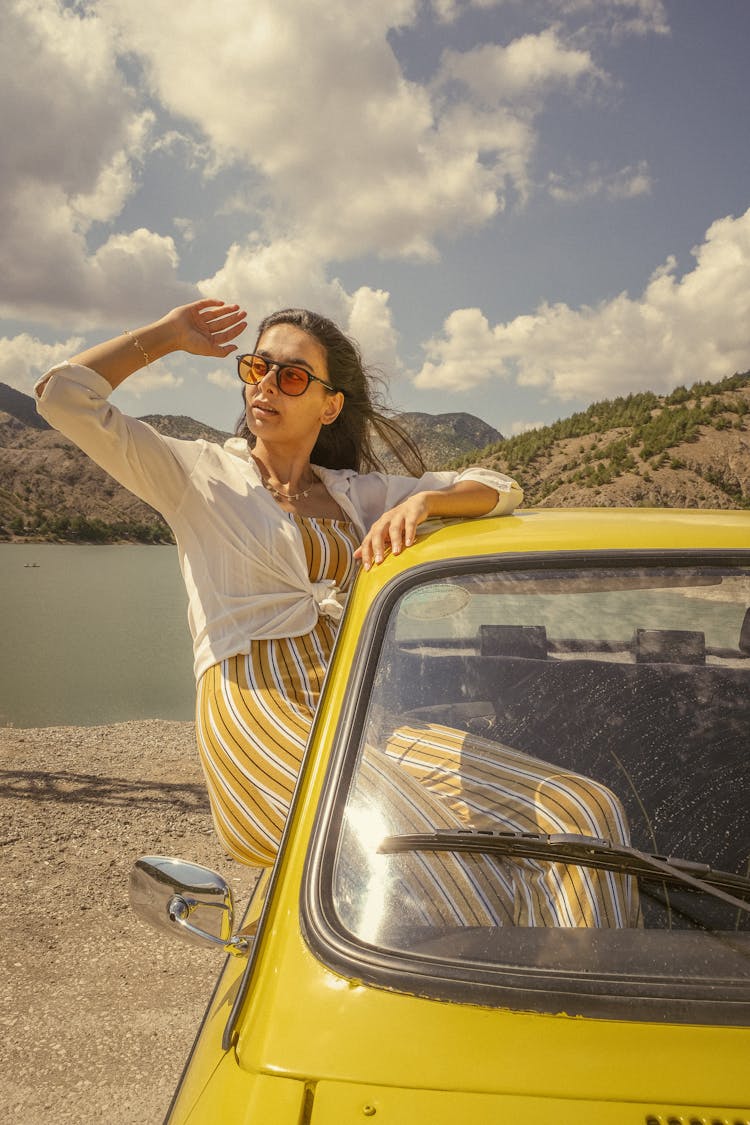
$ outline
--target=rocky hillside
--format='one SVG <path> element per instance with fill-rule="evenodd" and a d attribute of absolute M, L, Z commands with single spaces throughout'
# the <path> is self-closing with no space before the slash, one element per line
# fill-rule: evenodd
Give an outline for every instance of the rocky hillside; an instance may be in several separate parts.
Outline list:
<path fill-rule="evenodd" d="M 437 415 L 415 412 L 404 412 L 398 416 L 398 420 L 413 439 L 420 450 L 427 467 L 432 470 L 443 468 L 449 461 L 466 456 L 473 458 L 478 450 L 503 440 L 502 435 L 492 427 L 471 414 L 463 413 L 448 413 Z M 398 460 L 383 446 L 376 443 L 376 451 L 387 470 L 393 472 L 400 472 Z"/>
<path fill-rule="evenodd" d="M 713 383 L 696 383 L 689 389 L 681 386 L 665 397 L 646 392 L 603 401 L 556 423 L 495 444 L 470 459 L 514 475 L 525 488 L 525 504 L 544 506 L 612 506 L 750 508 L 750 372 Z M 455 465 L 469 462 L 465 457 Z"/>
<path fill-rule="evenodd" d="M 37 413 L 33 397 L 25 394 L 7 385 L 0 383 L 0 420 L 5 415 L 34 429 L 44 430 L 49 428 L 48 423 Z"/>
<path fill-rule="evenodd" d="M 184 415 L 144 415 L 141 420 L 149 424 L 161 433 L 174 438 L 190 440 L 203 439 L 221 444 L 230 436 L 227 432 L 215 429 Z"/>
<path fill-rule="evenodd" d="M 52 429 L 37 415 L 32 398 L 0 383 L 0 539 L 16 539 L 104 542 L 129 541 L 161 543 L 172 541 L 171 532 L 158 514 L 118 485 L 65 438 Z M 440 468 L 448 461 L 502 439 L 499 433 L 476 417 L 466 414 L 429 415 L 416 413 L 403 415 L 401 420 L 423 450 L 423 455 L 430 468 Z M 228 435 L 185 416 L 148 415 L 143 419 L 161 432 L 177 438 L 223 442 Z M 383 460 L 397 472 L 397 463 L 383 456 Z"/>
<path fill-rule="evenodd" d="M 51 428 L 37 415 L 32 397 L 0 384 L 0 539 L 22 538 L 40 540 L 103 542 L 130 541 L 150 543 L 172 543 L 171 532 L 158 513 L 117 484 L 69 441 Z M 172 436 L 222 441 L 228 436 L 189 418 L 155 416 L 147 420 Z"/>

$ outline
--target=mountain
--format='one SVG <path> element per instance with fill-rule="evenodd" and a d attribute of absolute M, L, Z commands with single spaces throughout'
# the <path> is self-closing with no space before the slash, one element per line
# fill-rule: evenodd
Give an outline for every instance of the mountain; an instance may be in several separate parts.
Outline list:
<path fill-rule="evenodd" d="M 149 424 L 155 429 L 164 435 L 179 439 L 192 440 L 202 439 L 220 444 L 224 443 L 230 435 L 228 432 L 218 430 L 184 415 L 143 415 L 141 420 Z"/>
<path fill-rule="evenodd" d="M 714 383 L 704 382 L 661 396 L 647 392 L 602 401 L 553 424 L 506 439 L 479 419 L 467 414 L 405 414 L 399 418 L 419 444 L 429 468 L 459 468 L 470 463 L 483 464 L 515 476 L 525 489 L 525 504 L 545 506 L 616 506 L 750 508 L 750 375 L 749 371 Z M 118 485 L 66 439 L 37 416 L 32 398 L 0 383 L 0 537 L 38 540 L 171 542 L 171 532 L 158 514 Z M 223 442 L 228 435 L 185 416 L 152 415 L 144 419 L 162 432 L 181 438 Z"/>
<path fill-rule="evenodd" d="M 170 529 L 159 514 L 119 485 L 66 438 L 55 431 L 37 414 L 33 398 L 0 383 L 0 538 L 20 538 L 61 541 L 169 543 L 173 541 Z M 186 417 L 154 416 L 148 419 L 157 429 L 176 437 L 224 441 L 227 435 Z"/>
<path fill-rule="evenodd" d="M 0 383 L 0 418 L 6 414 L 32 429 L 43 430 L 50 428 L 47 422 L 37 413 L 33 397 L 25 394 L 7 385 Z"/>
<path fill-rule="evenodd" d="M 502 435 L 495 429 L 471 414 L 463 413 L 449 413 L 434 415 L 417 412 L 405 412 L 398 415 L 399 422 L 416 443 L 428 468 L 434 470 L 445 466 L 447 462 L 463 456 L 472 456 L 479 449 L 503 441 Z M 375 450 L 388 471 L 399 472 L 399 461 L 381 443 L 375 442 Z"/>
<path fill-rule="evenodd" d="M 453 463 L 452 468 L 473 461 L 513 475 L 524 487 L 526 504 L 542 506 L 609 506 L 750 508 L 750 371 L 715 382 L 697 382 L 689 389 L 681 386 L 665 397 L 646 392 L 595 403 L 585 411 L 555 423 L 494 444 L 471 457 Z"/>
<path fill-rule="evenodd" d="M 161 543 L 172 541 L 171 532 L 158 514 L 118 485 L 68 440 L 47 426 L 43 429 L 26 424 L 16 415 L 5 411 L 0 414 L 0 539 L 21 538 L 36 540 L 103 542 L 128 541 Z"/>
<path fill-rule="evenodd" d="M 159 514 L 117 484 L 67 439 L 52 429 L 37 415 L 33 398 L 0 383 L 0 538 L 106 542 L 133 541 L 155 543 L 172 542 L 171 532 Z M 498 432 L 474 416 L 461 413 L 434 416 L 417 413 L 398 416 L 420 446 L 429 468 L 438 468 L 450 460 L 502 439 Z M 202 439 L 222 443 L 229 435 L 186 416 L 148 415 L 142 419 L 164 434 L 186 440 Z M 398 462 L 383 455 L 384 462 L 394 471 L 398 471 Z"/>

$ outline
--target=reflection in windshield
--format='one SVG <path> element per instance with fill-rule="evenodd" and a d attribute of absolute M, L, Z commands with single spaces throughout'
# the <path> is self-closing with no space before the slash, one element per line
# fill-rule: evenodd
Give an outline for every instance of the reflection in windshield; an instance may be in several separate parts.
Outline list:
<path fill-rule="evenodd" d="M 647 931 L 732 933 L 750 929 L 749 914 L 699 889 L 638 879 L 638 875 L 533 856 L 423 848 L 378 850 L 386 836 L 466 831 L 587 836 L 657 856 L 676 855 L 739 875 L 750 875 L 747 834 L 742 830 L 750 793 L 747 759 L 750 711 L 750 574 L 738 568 L 538 571 L 459 575 L 414 587 L 396 604 L 384 639 L 356 769 L 344 812 L 332 894 L 343 927 L 367 943 L 408 951 L 450 930 L 629 930 L 641 945 L 633 956 L 640 972 L 657 972 L 653 943 L 637 937 Z M 507 956 L 500 943 L 492 956 Z"/>
<path fill-rule="evenodd" d="M 669 885 L 688 886 L 693 890 L 718 898 L 741 911 L 750 911 L 750 877 L 719 871 L 680 857 L 660 857 L 629 847 L 614 845 L 608 840 L 570 834 L 541 834 L 469 829 L 450 830 L 440 829 L 433 832 L 396 835 L 383 838 L 378 848 L 378 853 L 385 854 L 409 851 L 450 851 L 466 853 L 504 855 L 514 859 L 525 857 L 559 861 L 638 875 L 641 880 L 655 880 Z"/>
<path fill-rule="evenodd" d="M 378 748 L 368 745 L 362 757 L 354 817 L 355 828 L 377 808 L 382 819 L 402 833 L 474 826 L 480 828 L 500 824 L 516 832 L 570 833 L 604 838 L 625 844 L 629 840 L 627 821 L 619 802 L 604 785 L 481 737 L 433 723 L 401 725 Z M 460 856 L 420 854 L 393 863 L 389 894 L 397 900 L 418 904 L 422 915 L 437 924 L 448 921 L 465 925 L 596 926 L 620 927 L 639 924 L 637 885 L 630 877 L 583 867 L 536 861 L 499 859 L 491 855 Z M 369 863 L 376 857 L 367 851 Z"/>

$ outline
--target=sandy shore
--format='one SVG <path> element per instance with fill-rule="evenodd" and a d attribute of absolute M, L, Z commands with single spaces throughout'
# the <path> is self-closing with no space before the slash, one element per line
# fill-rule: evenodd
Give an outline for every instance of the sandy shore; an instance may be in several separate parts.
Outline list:
<path fill-rule="evenodd" d="M 221 954 L 168 941 L 138 921 L 129 911 L 127 883 L 131 864 L 141 854 L 167 854 L 188 858 L 220 870 L 231 883 L 241 907 L 247 899 L 255 873 L 228 860 L 214 834 L 190 723 L 146 721 L 88 728 L 66 727 L 35 729 L 0 728 L 0 844 L 3 868 L 0 914 L 2 933 L 0 985 L 0 1070 L 2 1074 L 0 1122 L 29 1125 L 106 1121 L 110 1125 L 151 1125 L 162 1121 L 222 961 Z"/>

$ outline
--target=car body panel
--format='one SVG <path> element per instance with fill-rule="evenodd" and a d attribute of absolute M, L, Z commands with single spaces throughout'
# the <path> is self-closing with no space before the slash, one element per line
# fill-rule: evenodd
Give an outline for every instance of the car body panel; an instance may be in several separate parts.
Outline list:
<path fill-rule="evenodd" d="M 183 1092 L 170 1120 L 188 1121 L 190 1125 L 222 1125 L 230 1122 L 234 1125 L 240 1125 L 261 1122 L 277 1125 L 298 1125 L 303 1119 L 307 1090 L 305 1082 L 264 1074 L 250 1074 L 237 1066 L 233 1055 L 230 1051 L 223 1057 L 214 1071 L 209 1085 L 198 1102 L 193 1101 L 192 1106 Z"/>
<path fill-rule="evenodd" d="M 516 1093 L 525 1090 L 552 1097 L 628 1100 L 633 1096 L 636 1070 L 639 1099 L 741 1103 L 750 1100 L 750 1082 L 745 1066 L 750 1050 L 750 1030 L 591 1020 L 453 1004 L 395 993 L 341 978 L 319 964 L 300 937 L 292 933 L 273 947 L 273 968 L 261 960 L 237 1047 L 238 1064 L 246 1069 L 358 1082 L 372 1080 L 373 1060 L 377 1058 L 377 1079 L 382 1085 L 410 1088 L 417 1074 L 424 1088 Z"/>
<path fill-rule="evenodd" d="M 594 1122 L 598 1125 L 683 1125 L 708 1122 L 712 1125 L 731 1125 L 747 1120 L 742 1109 L 644 1103 L 614 1103 L 564 1098 L 540 1098 L 524 1096 L 479 1094 L 416 1089 L 394 1089 L 320 1082 L 316 1087 L 310 1125 L 339 1125 L 371 1119 L 381 1125 L 455 1125 L 460 1122 L 469 1122 L 473 1125 L 495 1125 L 521 1122 L 525 1125 L 579 1125 L 583 1122 Z"/>
<path fill-rule="evenodd" d="M 323 965 L 304 934 L 301 913 L 310 843 L 338 724 L 352 707 L 350 676 L 368 643 L 368 617 L 387 595 L 389 586 L 416 568 L 423 571 L 448 559 L 563 558 L 569 553 L 750 551 L 750 513 L 591 509 L 525 511 L 511 516 L 422 527 L 417 545 L 359 577 L 345 614 L 246 976 L 240 984 L 243 958 L 229 959 L 169 1119 L 171 1123 L 233 1120 L 322 1125 L 373 1118 L 389 1125 L 437 1125 L 458 1120 L 598 1125 L 697 1120 L 737 1122 L 750 1120 L 750 1029 L 643 1020 L 584 1018 L 432 999 L 363 982 Z M 233 1006 L 231 1043 L 221 1035 Z"/>

